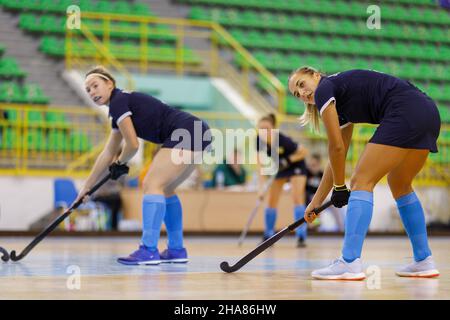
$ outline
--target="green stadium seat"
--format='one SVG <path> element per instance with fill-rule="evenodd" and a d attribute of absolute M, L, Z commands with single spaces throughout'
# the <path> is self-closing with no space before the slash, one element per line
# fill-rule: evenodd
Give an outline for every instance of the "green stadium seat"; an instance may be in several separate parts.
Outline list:
<path fill-rule="evenodd" d="M 339 24 L 340 33 L 344 34 L 351 35 L 359 34 L 358 28 L 356 28 L 356 23 L 350 20 L 345 20 Z"/>
<path fill-rule="evenodd" d="M 286 97 L 286 113 L 288 114 L 299 115 L 303 113 L 305 109 L 305 104 L 294 97 L 290 95 Z"/>
<path fill-rule="evenodd" d="M 54 33 L 64 35 L 66 31 L 65 26 L 65 18 L 57 18 L 51 15 L 40 15 L 28 14 L 21 14 L 19 20 L 19 27 L 30 32 L 49 33 Z M 130 38 L 141 39 L 141 27 L 138 23 L 130 22 L 111 22 L 109 37 L 116 38 Z M 172 42 L 176 41 L 176 36 L 165 26 L 156 26 L 152 24 L 148 26 L 147 34 L 148 39 L 161 40 Z M 98 20 L 89 20 L 85 19 L 83 23 L 97 36 L 102 37 L 104 32 L 103 22 Z"/>
<path fill-rule="evenodd" d="M 258 15 L 255 12 L 251 11 L 244 11 L 244 12 L 240 14 L 240 20 L 243 25 L 251 26 L 252 27 L 261 25 L 266 26 L 266 24 L 261 22 Z"/>
<path fill-rule="evenodd" d="M 89 137 L 85 134 L 81 132 L 73 132 L 70 134 L 69 141 L 70 151 L 75 152 L 84 152 L 88 151 L 92 149 L 92 145 L 90 141 L 89 142 Z"/>
<path fill-rule="evenodd" d="M 450 107 L 448 107 L 438 106 L 439 111 L 441 119 L 441 121 L 445 122 L 446 123 L 450 123 Z"/>
<path fill-rule="evenodd" d="M 445 66 L 440 64 L 436 64 L 432 69 L 431 67 L 431 71 L 426 73 L 426 75 L 434 75 L 436 79 L 443 80 L 450 80 L 450 67 L 446 68 Z"/>
<path fill-rule="evenodd" d="M 30 31 L 35 31 L 37 27 L 37 26 L 34 14 L 23 13 L 25 14 L 20 14 L 19 19 L 19 27 Z"/>
<path fill-rule="evenodd" d="M 201 7 L 192 7 L 188 16 L 190 19 L 197 20 L 205 20 L 209 19 L 209 16 L 208 11 Z"/>
<path fill-rule="evenodd" d="M 20 86 L 17 84 L 13 82 L 3 82 L 5 83 L 0 83 L 0 101 L 4 102 L 21 103 L 25 103 L 26 101 L 23 97 Z"/>
<path fill-rule="evenodd" d="M 152 14 L 152 13 L 148 5 L 143 3 L 136 3 L 132 4 L 132 14 L 136 15 L 145 16 L 151 16 Z"/>
<path fill-rule="evenodd" d="M 217 19 L 212 19 L 227 25 L 243 26 L 251 26 L 261 28 L 282 29 L 287 30 L 323 32 L 333 34 L 339 34 L 375 37 L 381 36 L 390 38 L 410 40 L 429 41 L 434 41 L 429 36 L 432 26 L 426 25 L 412 26 L 404 25 L 404 23 L 410 24 L 411 20 L 407 9 L 400 7 L 395 7 L 398 12 L 408 18 L 404 21 L 398 21 L 396 14 L 385 8 L 392 17 L 392 21 L 384 22 L 382 30 L 370 30 L 365 26 L 366 12 L 366 8 L 360 4 L 353 4 L 349 5 L 354 9 L 346 12 L 347 17 L 342 21 L 345 21 L 345 28 L 341 28 L 344 24 L 339 22 L 339 17 L 334 16 L 331 18 L 317 17 L 309 18 L 295 13 L 291 16 L 281 13 L 273 14 L 266 6 L 260 9 L 265 10 L 255 17 L 255 11 L 247 10 L 240 14 L 236 21 L 231 21 L 227 18 L 223 21 L 218 19 L 221 15 L 219 9 L 202 9 L 207 17 L 203 17 L 211 20 L 211 12 L 216 12 Z M 297 3 L 296 7 L 302 12 L 317 12 L 329 15 L 336 15 L 337 13 L 334 9 L 330 11 L 330 8 L 341 7 L 345 7 L 349 4 L 334 4 L 329 1 L 320 2 L 311 0 L 307 2 L 309 7 L 316 4 L 322 9 L 318 10 L 311 10 L 304 5 Z M 438 41 L 450 42 L 450 38 L 448 35 L 449 28 Z M 233 8 L 233 5 L 224 0 L 220 3 L 228 8 Z M 359 17 L 364 18 L 364 21 L 353 22 L 352 17 Z M 273 9 L 278 9 L 281 7 L 279 2 L 272 4 Z M 439 15 L 443 10 L 433 11 L 430 15 Z M 436 18 L 425 22 L 430 23 L 436 23 Z M 444 24 L 440 29 L 446 29 Z M 315 23 L 320 20 L 323 23 Z M 313 23 L 306 23 L 312 20 Z"/>
<path fill-rule="evenodd" d="M 6 109 L 5 112 L 5 117 L 10 123 L 14 123 L 18 121 L 18 111 L 13 109 Z"/>
<path fill-rule="evenodd" d="M 337 52 L 342 52 L 343 50 L 347 52 L 348 53 L 355 54 L 362 53 L 363 47 L 362 49 L 362 44 L 359 40 L 353 39 L 349 39 L 346 46 L 341 46 L 341 44 L 340 43 L 336 43 L 337 48 L 336 49 Z"/>
<path fill-rule="evenodd" d="M 48 104 L 50 100 L 43 92 L 40 86 L 39 86 L 35 84 L 25 84 L 23 87 L 23 91 L 24 95 L 26 98 L 27 102 L 35 104 Z"/>
<path fill-rule="evenodd" d="M 129 3 L 126 1 L 106 1 L 102 0 L 98 1 L 82 0 L 33 0 L 11 1 L 4 1 L 2 0 L 5 7 L 11 10 L 57 13 L 65 12 L 68 6 L 73 5 L 78 5 L 81 11 L 86 11 L 103 12 L 124 14 L 147 15 L 151 15 L 151 11 L 148 6 L 144 3 L 139 2 L 135 3 Z"/>
<path fill-rule="evenodd" d="M 44 121 L 44 118 L 42 113 L 38 111 L 30 111 L 25 113 L 26 115 L 26 119 L 28 123 L 28 124 L 39 125 L 43 125 Z"/>
<path fill-rule="evenodd" d="M 431 40 L 439 42 L 442 41 L 444 41 L 445 38 L 450 38 L 448 35 L 447 37 L 445 30 L 441 29 L 443 28 L 436 27 L 432 27 L 429 31 L 429 36 Z"/>
<path fill-rule="evenodd" d="M 290 18 L 288 27 L 290 30 L 305 31 L 313 31 L 313 28 L 308 18 L 304 16 L 294 16 Z"/>
<path fill-rule="evenodd" d="M 64 113 L 53 111 L 48 111 L 47 113 L 46 111 L 45 119 L 47 123 L 51 126 L 62 126 L 68 124 L 68 122 Z"/>
<path fill-rule="evenodd" d="M 119 59 L 133 61 L 137 61 L 141 59 L 140 52 L 140 46 L 138 43 L 131 41 L 120 42 L 111 41 L 109 45 L 109 49 L 114 56 Z M 174 47 L 170 46 L 159 46 L 149 45 L 148 50 L 148 57 L 150 61 L 154 61 L 174 63 L 176 59 L 176 51 Z M 40 47 L 41 51 L 51 56 L 62 57 L 65 55 L 64 40 L 58 39 L 53 37 L 45 36 L 41 41 Z M 77 45 L 76 51 L 80 56 L 87 57 L 98 57 L 98 54 L 95 48 L 87 41 L 80 41 L 73 45 Z M 197 64 L 201 62 L 201 60 L 193 50 L 185 47 L 183 51 L 183 58 L 185 62 L 192 64 Z"/>
<path fill-rule="evenodd" d="M 42 39 L 39 47 L 42 52 L 48 55 L 55 56 L 63 56 L 64 54 L 64 42 L 53 37 L 43 37 Z"/>
<path fill-rule="evenodd" d="M 401 76 L 407 78 L 417 78 L 418 75 L 420 75 L 417 65 L 412 63 L 403 63 L 401 69 L 396 72 L 398 72 L 398 76 Z"/>
<path fill-rule="evenodd" d="M 55 151 L 69 151 L 70 149 L 70 145 L 69 147 L 70 141 L 69 136 L 66 134 L 67 130 L 61 130 L 51 129 L 48 133 L 47 139 L 48 141 L 48 150 Z"/>
<path fill-rule="evenodd" d="M 237 31 L 236 31 L 231 34 L 235 39 L 238 42 L 243 46 L 247 47 L 248 48 L 259 48 L 264 47 L 265 43 L 262 40 L 258 32 L 256 31 L 251 31 L 247 33 L 246 33 L 241 30 Z M 224 44 L 226 42 L 222 37 L 221 40 L 222 40 Z"/>
<path fill-rule="evenodd" d="M 132 6 L 129 5 L 129 3 L 122 1 L 117 1 L 119 2 L 111 3 L 109 2 L 110 7 L 112 5 L 113 7 L 112 12 L 114 13 L 121 14 L 125 14 L 127 15 L 132 14 L 133 10 Z"/>
<path fill-rule="evenodd" d="M 13 58 L 5 58 L 7 57 L 0 59 L 0 78 L 21 78 L 27 75 L 25 72 L 21 70 L 17 63 L 17 61 Z"/>
<path fill-rule="evenodd" d="M 374 63 L 378 63 L 378 65 L 381 70 L 385 70 L 387 69 L 384 61 L 382 60 L 374 60 L 372 63 L 366 59 L 362 58 L 357 58 L 353 60 L 353 62 L 354 68 L 361 69 L 369 69 L 371 68 L 376 69 L 374 65 L 376 64 Z"/>
<path fill-rule="evenodd" d="M 55 16 L 49 15 L 42 15 L 39 20 L 40 25 L 39 29 L 48 32 L 60 32 L 60 30 L 64 30 L 64 28 L 61 24 L 59 18 L 58 20 Z"/>
<path fill-rule="evenodd" d="M 58 12 L 62 11 L 70 5 L 72 4 L 72 2 L 67 0 L 55 0 L 51 1 L 45 1 L 45 9 L 51 12 Z M 43 2 L 40 3 L 44 4 Z"/>
<path fill-rule="evenodd" d="M 388 69 L 389 71 L 389 66 L 382 60 L 372 60 L 371 64 L 370 65 L 370 69 L 372 69 L 377 71 L 386 72 Z"/>
<path fill-rule="evenodd" d="M 1 148 L 4 149 L 14 149 L 17 147 L 18 137 L 17 131 L 15 127 L 7 127 L 3 129 L 3 134 L 1 138 Z"/>
<path fill-rule="evenodd" d="M 28 128 L 25 138 L 26 140 L 27 138 L 27 149 L 33 151 L 42 151 L 46 150 L 47 146 L 46 138 L 42 129 L 32 128 Z"/>

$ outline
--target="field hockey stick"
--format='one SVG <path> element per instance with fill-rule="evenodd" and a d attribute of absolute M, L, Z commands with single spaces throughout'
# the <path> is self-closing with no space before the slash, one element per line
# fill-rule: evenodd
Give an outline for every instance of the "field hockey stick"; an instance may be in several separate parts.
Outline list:
<path fill-rule="evenodd" d="M 108 175 L 95 185 L 81 198 L 76 202 L 66 211 L 56 219 L 44 230 L 18 255 L 17 256 L 15 250 L 11 251 L 10 256 L 5 249 L 0 247 L 0 252 L 4 254 L 1 259 L 6 262 L 10 259 L 14 261 L 18 261 L 22 259 L 40 242 L 61 223 L 65 219 L 71 214 L 73 210 L 79 207 L 82 203 L 85 196 L 90 196 L 109 180 L 111 176 L 110 172 Z"/>
<path fill-rule="evenodd" d="M 231 266 L 224 260 L 220 265 L 221 270 L 227 273 L 231 273 L 236 271 L 240 269 L 250 261 L 283 237 L 290 232 L 294 230 L 305 222 L 304 216 L 302 218 L 296 221 L 283 229 L 262 243 L 256 248 L 238 261 L 238 262 Z M 320 207 L 313 210 L 312 211 L 317 215 L 331 205 L 331 200 Z"/>
<path fill-rule="evenodd" d="M 277 175 L 272 175 L 266 183 L 263 188 L 263 190 L 262 194 L 258 199 L 255 206 L 250 215 L 248 219 L 247 223 L 240 236 L 238 243 L 239 246 L 241 246 L 246 236 L 251 225 L 253 220 L 257 213 L 261 204 L 264 200 L 264 198 L 267 192 L 271 186 L 276 176 Z"/>

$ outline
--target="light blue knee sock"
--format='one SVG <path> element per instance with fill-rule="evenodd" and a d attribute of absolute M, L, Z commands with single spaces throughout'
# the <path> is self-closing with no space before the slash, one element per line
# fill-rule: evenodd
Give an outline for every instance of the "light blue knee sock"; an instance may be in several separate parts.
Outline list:
<path fill-rule="evenodd" d="M 421 261 L 431 255 L 431 251 L 428 245 L 426 225 L 424 214 L 420 201 L 414 192 L 413 192 L 396 199 L 397 205 L 402 221 L 412 245 L 414 254 L 414 258 L 416 262 Z"/>
<path fill-rule="evenodd" d="M 143 196 L 143 231 L 142 240 L 141 240 L 144 245 L 152 250 L 156 250 L 158 242 L 160 235 L 161 226 L 163 221 L 166 209 L 166 204 L 164 195 L 152 194 L 148 194 Z"/>
<path fill-rule="evenodd" d="M 307 234 L 307 224 L 305 221 L 305 223 L 298 227 L 295 231 L 297 238 L 301 238 L 305 240 L 306 240 Z M 294 217 L 295 221 L 299 220 L 300 219 L 304 216 L 305 210 L 306 209 L 304 205 L 299 205 L 294 207 Z"/>
<path fill-rule="evenodd" d="M 355 259 L 360 258 L 364 240 L 369 227 L 372 216 L 373 208 L 373 193 L 365 191 L 351 191 L 351 193 L 348 204 L 347 213 L 345 219 L 345 231 L 344 244 L 342 254 L 343 259 L 347 262 L 353 262 Z"/>
<path fill-rule="evenodd" d="M 164 219 L 167 231 L 168 239 L 168 249 L 183 249 L 183 238 L 182 215 L 182 207 L 179 199 L 177 195 L 173 195 L 173 196 L 166 198 L 166 213 Z"/>
<path fill-rule="evenodd" d="M 267 236 L 271 236 L 275 233 L 274 229 L 276 221 L 277 213 L 277 209 L 275 208 L 271 208 L 267 207 L 265 210 L 265 230 L 264 235 Z"/>

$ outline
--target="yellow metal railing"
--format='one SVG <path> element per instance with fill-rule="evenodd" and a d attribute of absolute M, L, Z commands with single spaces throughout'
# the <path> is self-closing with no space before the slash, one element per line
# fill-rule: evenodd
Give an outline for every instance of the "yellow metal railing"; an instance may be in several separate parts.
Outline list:
<path fill-rule="evenodd" d="M 450 131 L 450 125 L 442 125 L 440 137 L 438 140 L 439 153 L 430 153 L 428 157 L 427 162 L 414 181 L 416 186 L 450 186 L 450 142 L 446 137 Z M 360 124 L 355 124 L 353 133 L 352 140 L 347 157 L 347 175 L 351 174 L 356 166 L 359 159 L 366 145 L 372 136 L 376 128 L 376 125 Z M 304 137 L 313 150 L 320 150 L 325 155 L 328 153 L 327 140 L 323 129 L 320 134 L 314 134 L 310 131 L 305 131 Z M 386 181 L 386 177 L 381 180 L 384 184 Z M 294 123 L 298 121 L 295 119 L 290 119 Z"/>
<path fill-rule="evenodd" d="M 284 113 L 286 93 L 285 88 L 276 77 L 266 69 L 223 28 L 215 22 L 155 17 L 83 12 L 80 31 L 67 29 L 66 36 L 66 69 L 86 69 L 95 64 L 101 64 L 114 67 L 119 72 L 129 78 L 129 71 L 122 66 L 126 63 L 128 69 L 136 68 L 142 74 L 170 70 L 179 75 L 188 74 L 206 74 L 212 77 L 226 77 L 234 87 L 245 99 L 263 112 L 275 109 Z M 172 48 L 155 45 L 149 46 L 149 36 L 173 36 L 175 42 Z M 132 46 L 113 41 L 112 33 L 125 32 L 136 35 L 137 40 Z M 269 84 L 261 93 L 253 87 L 252 81 L 254 77 L 263 78 Z M 235 67 L 229 57 L 239 57 L 243 62 L 241 67 Z M 129 23 L 129 26 L 120 26 L 119 23 Z M 90 44 L 94 45 L 94 51 Z"/>
<path fill-rule="evenodd" d="M 90 170 L 96 158 L 102 149 L 109 131 L 109 122 L 105 123 L 95 111 L 78 108 L 37 107 L 8 104 L 0 104 L 0 174 L 85 177 Z M 439 154 L 430 155 L 426 164 L 415 180 L 416 186 L 450 186 L 450 153 L 450 142 L 440 138 L 438 142 Z M 322 154 L 325 160 L 327 156 L 327 141 L 324 133 L 319 135 L 313 134 L 307 129 L 300 126 L 297 118 L 290 116 L 281 116 L 279 120 L 280 130 L 308 148 L 312 152 Z M 228 129 L 241 129 L 245 130 L 254 128 L 255 124 L 239 114 L 208 112 L 194 112 L 194 114 L 208 123 L 210 127 L 224 133 Z M 370 129 L 374 126 L 364 125 L 355 125 L 354 134 L 350 150 L 347 159 L 347 175 L 351 174 L 367 142 L 370 138 Z M 156 149 L 154 144 L 146 143 L 144 151 L 144 163 L 148 165 Z M 243 145 L 237 145 L 246 155 L 246 159 L 250 159 L 255 152 L 247 143 Z M 444 125 L 441 129 L 441 137 L 448 136 L 450 126 Z M 223 150 L 224 156 L 231 150 Z M 250 169 L 257 167 L 249 164 Z"/>
<path fill-rule="evenodd" d="M 84 36 L 92 45 L 98 53 L 96 55 L 97 61 L 96 59 L 97 64 L 106 64 L 115 68 L 119 72 L 123 75 L 126 80 L 126 89 L 131 90 L 135 89 L 135 84 L 133 79 L 131 75 L 121 62 L 118 61 L 110 52 L 107 46 L 109 37 L 108 36 L 104 38 L 104 44 L 86 27 L 83 24 L 80 29 L 81 32 Z M 66 65 L 66 69 L 70 70 L 79 65 L 79 61 L 80 57 L 78 58 L 76 45 L 74 44 L 73 33 L 68 31 L 66 34 L 65 50 L 66 54 L 65 57 Z"/>
<path fill-rule="evenodd" d="M 439 154 L 430 154 L 424 167 L 414 181 L 415 186 L 441 186 L 446 187 L 450 186 L 450 141 L 444 139 L 444 136 L 448 136 L 450 129 L 450 125 L 443 125 L 441 129 L 441 134 L 438 142 Z M 278 120 L 280 124 L 280 131 L 288 135 L 298 142 L 304 145 L 309 149 L 311 153 L 318 153 L 322 155 L 324 159 L 327 159 L 328 149 L 326 136 L 323 130 L 320 134 L 313 134 L 309 129 L 301 127 L 297 117 L 280 115 Z M 347 157 L 346 167 L 347 179 L 351 175 L 371 135 L 376 126 L 363 124 L 357 124 L 355 126 L 351 145 Z M 250 122 L 241 115 L 225 114 L 220 114 L 209 112 L 197 112 L 196 115 L 208 122 L 211 128 L 216 128 L 223 131 L 227 128 L 233 129 L 237 128 L 241 128 L 245 129 L 255 127 Z M 381 182 L 386 183 L 385 177 Z M 239 146 L 244 148 L 247 146 Z M 253 150 L 246 150 L 250 152 Z"/>
<path fill-rule="evenodd" d="M 69 173 L 67 170 L 71 163 L 90 152 L 96 146 L 104 140 L 107 129 L 107 124 L 100 120 L 99 114 L 86 108 L 74 107 L 54 108 L 12 104 L 0 104 L 0 174 L 9 175 L 46 175 L 50 176 L 61 175 L 84 176 L 89 170 L 89 163 L 79 167 L 77 171 Z"/>

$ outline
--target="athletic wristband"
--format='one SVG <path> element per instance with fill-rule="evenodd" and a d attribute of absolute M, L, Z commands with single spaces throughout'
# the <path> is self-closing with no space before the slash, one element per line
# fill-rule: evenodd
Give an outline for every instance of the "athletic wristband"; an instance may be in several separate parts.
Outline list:
<path fill-rule="evenodd" d="M 346 184 L 342 184 L 344 185 L 335 185 L 333 186 L 333 190 L 338 191 L 344 191 L 349 189 L 347 188 Z"/>
<path fill-rule="evenodd" d="M 342 187 L 347 185 L 345 184 L 341 184 L 343 185 L 333 185 L 333 187 Z"/>

